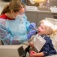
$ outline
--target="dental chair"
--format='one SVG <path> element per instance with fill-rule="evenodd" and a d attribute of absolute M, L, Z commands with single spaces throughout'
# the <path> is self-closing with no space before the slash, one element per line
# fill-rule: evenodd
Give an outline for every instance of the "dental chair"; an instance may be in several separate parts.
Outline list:
<path fill-rule="evenodd" d="M 0 57 L 22 57 L 24 55 L 25 51 L 24 50 L 28 45 L 24 43 L 25 44 L 17 45 L 3 45 L 3 44 L 0 40 Z M 48 18 L 49 22 L 50 21 L 55 25 L 57 25 L 57 19 L 52 18 Z M 55 37 L 56 43 L 53 42 L 54 46 L 57 52 L 57 38 L 56 40 L 57 36 L 57 34 Z M 57 57 L 57 53 L 56 55 L 46 56 L 47 57 Z M 28 55 L 27 57 L 29 57 Z M 46 19 L 47 19 L 47 18 L 46 17 Z"/>
<path fill-rule="evenodd" d="M 57 31 L 56 34 L 54 37 L 53 39 L 52 37 L 52 40 L 54 47 L 56 50 L 57 52 Z M 44 18 L 46 19 L 53 23 L 55 26 L 56 24 L 56 30 L 57 28 L 57 19 L 53 18 Z M 47 57 L 57 57 L 57 53 L 56 55 L 46 56 Z"/>
<path fill-rule="evenodd" d="M 23 57 L 21 56 L 25 55 L 25 51 L 23 50 L 29 45 L 24 44 L 16 45 L 3 45 L 0 39 L 0 57 Z"/>

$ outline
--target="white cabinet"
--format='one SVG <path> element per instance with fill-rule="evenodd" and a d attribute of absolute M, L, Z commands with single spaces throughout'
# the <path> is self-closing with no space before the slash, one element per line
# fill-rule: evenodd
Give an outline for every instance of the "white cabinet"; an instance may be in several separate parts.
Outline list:
<path fill-rule="evenodd" d="M 27 19 L 31 22 L 33 22 L 37 23 L 37 18 L 38 16 L 36 12 L 26 12 Z"/>
<path fill-rule="evenodd" d="M 53 18 L 53 14 L 50 12 L 38 12 L 38 17 L 37 22 L 37 26 L 39 26 L 40 19 L 41 20 L 47 18 Z"/>
<path fill-rule="evenodd" d="M 32 11 L 27 11 L 26 14 L 27 17 L 30 22 L 35 22 L 38 28 L 40 20 L 47 18 L 47 17 L 52 18 L 53 18 L 53 14 L 50 12 L 44 12 Z"/>

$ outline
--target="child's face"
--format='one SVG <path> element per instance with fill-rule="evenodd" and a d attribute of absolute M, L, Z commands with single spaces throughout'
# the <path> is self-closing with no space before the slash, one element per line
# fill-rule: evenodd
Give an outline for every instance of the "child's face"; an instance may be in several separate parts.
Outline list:
<path fill-rule="evenodd" d="M 44 34 L 47 34 L 47 32 L 44 24 L 40 24 L 40 26 L 38 28 L 38 34 L 40 35 Z"/>

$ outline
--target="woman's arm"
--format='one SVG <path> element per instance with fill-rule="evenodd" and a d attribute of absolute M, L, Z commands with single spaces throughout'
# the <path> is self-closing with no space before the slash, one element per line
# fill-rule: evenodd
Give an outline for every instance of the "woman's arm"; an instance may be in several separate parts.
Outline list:
<path fill-rule="evenodd" d="M 33 21 L 31 24 L 29 20 L 28 22 L 26 15 L 24 13 L 23 19 L 24 17 L 24 21 L 26 24 L 27 30 L 30 31 L 32 29 L 36 29 L 36 25 Z"/>

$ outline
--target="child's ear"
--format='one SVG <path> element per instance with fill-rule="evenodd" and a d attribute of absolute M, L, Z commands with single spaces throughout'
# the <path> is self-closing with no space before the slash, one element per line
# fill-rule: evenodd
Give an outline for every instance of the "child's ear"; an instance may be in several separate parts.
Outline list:
<path fill-rule="evenodd" d="M 47 30 L 46 29 L 46 34 L 48 34 Z"/>

